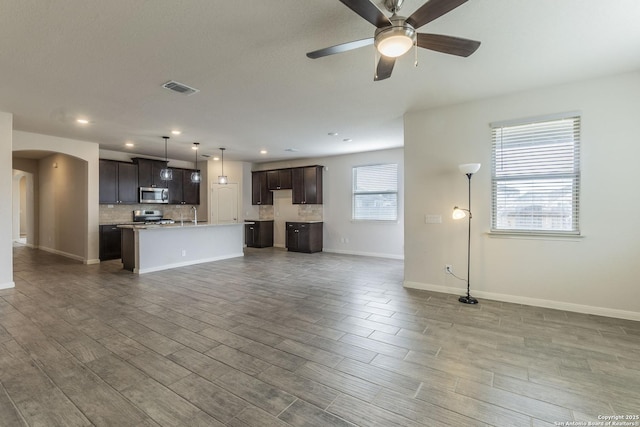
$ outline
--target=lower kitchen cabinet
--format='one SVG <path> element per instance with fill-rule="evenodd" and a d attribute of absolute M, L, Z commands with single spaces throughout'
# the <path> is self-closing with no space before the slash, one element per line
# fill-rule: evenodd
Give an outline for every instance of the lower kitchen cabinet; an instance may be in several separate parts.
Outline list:
<path fill-rule="evenodd" d="M 101 261 L 121 258 L 121 229 L 116 225 L 100 225 L 99 242 L 99 257 Z"/>
<path fill-rule="evenodd" d="M 245 224 L 245 243 L 247 247 L 261 248 L 273 246 L 274 234 L 274 220 L 258 220 Z"/>
<path fill-rule="evenodd" d="M 310 253 L 322 251 L 323 245 L 323 222 L 286 222 L 286 246 L 289 251 Z"/>

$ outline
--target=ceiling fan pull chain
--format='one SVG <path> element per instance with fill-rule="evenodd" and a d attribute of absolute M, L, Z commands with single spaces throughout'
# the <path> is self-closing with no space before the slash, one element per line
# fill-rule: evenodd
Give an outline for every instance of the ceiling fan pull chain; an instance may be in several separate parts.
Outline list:
<path fill-rule="evenodd" d="M 374 80 L 377 80 L 378 76 L 377 71 L 378 57 L 378 53 L 379 55 L 377 48 L 374 47 L 374 64 L 373 62 L 374 68 Z"/>
<path fill-rule="evenodd" d="M 414 66 L 417 67 L 418 65 L 418 51 L 417 38 L 414 42 L 415 59 Z"/>

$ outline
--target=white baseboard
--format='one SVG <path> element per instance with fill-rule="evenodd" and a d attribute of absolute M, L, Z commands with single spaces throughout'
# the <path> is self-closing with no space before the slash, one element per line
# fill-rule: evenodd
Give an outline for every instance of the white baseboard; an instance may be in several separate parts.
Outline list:
<path fill-rule="evenodd" d="M 84 257 L 69 253 L 55 249 L 43 246 L 39 246 L 38 249 L 47 252 L 62 256 L 79 261 L 85 263 L 85 259 Z"/>
<path fill-rule="evenodd" d="M 490 292 L 475 291 L 471 294 L 477 298 L 481 298 L 499 301 L 539 307 L 555 309 L 573 312 L 603 316 L 631 320 L 640 321 L 640 312 L 638 312 L 601 307 L 584 305 L 565 302 L 517 296 Z M 466 288 L 457 288 L 417 282 L 405 281 L 403 286 L 408 288 L 431 291 L 435 292 L 461 295 L 466 294 Z"/>
<path fill-rule="evenodd" d="M 15 288 L 15 282 L 11 281 L 10 282 L 0 283 L 0 290 L 2 289 L 6 289 Z"/>
<path fill-rule="evenodd" d="M 100 259 L 87 259 L 89 260 L 84 260 L 84 263 L 88 265 L 94 264 L 98 264 L 100 263 Z"/>
<path fill-rule="evenodd" d="M 404 260 L 404 255 L 389 254 L 383 253 L 376 253 L 355 251 L 339 250 L 333 249 L 323 248 L 323 252 L 350 255 L 373 257 L 393 259 Z"/>

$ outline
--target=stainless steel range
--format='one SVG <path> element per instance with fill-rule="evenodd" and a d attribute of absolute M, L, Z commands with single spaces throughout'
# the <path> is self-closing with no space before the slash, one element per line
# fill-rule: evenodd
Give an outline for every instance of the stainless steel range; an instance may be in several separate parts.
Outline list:
<path fill-rule="evenodd" d="M 171 219 L 167 218 L 163 218 L 163 213 L 159 210 L 133 210 L 133 222 L 141 222 L 145 224 L 172 224 L 176 222 Z"/>

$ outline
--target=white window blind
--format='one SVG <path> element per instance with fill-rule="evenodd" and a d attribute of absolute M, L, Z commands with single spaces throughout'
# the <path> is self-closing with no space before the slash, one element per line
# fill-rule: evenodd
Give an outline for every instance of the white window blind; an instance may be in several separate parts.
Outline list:
<path fill-rule="evenodd" d="M 502 231 L 547 234 L 579 234 L 580 145 L 580 115 L 567 116 L 529 123 L 502 125 L 492 125 L 492 231 Z"/>
<path fill-rule="evenodd" d="M 378 165 L 359 166 L 353 168 L 353 201 L 352 220 L 366 220 L 393 221 L 397 220 L 398 214 L 398 164 L 380 164 Z"/>

